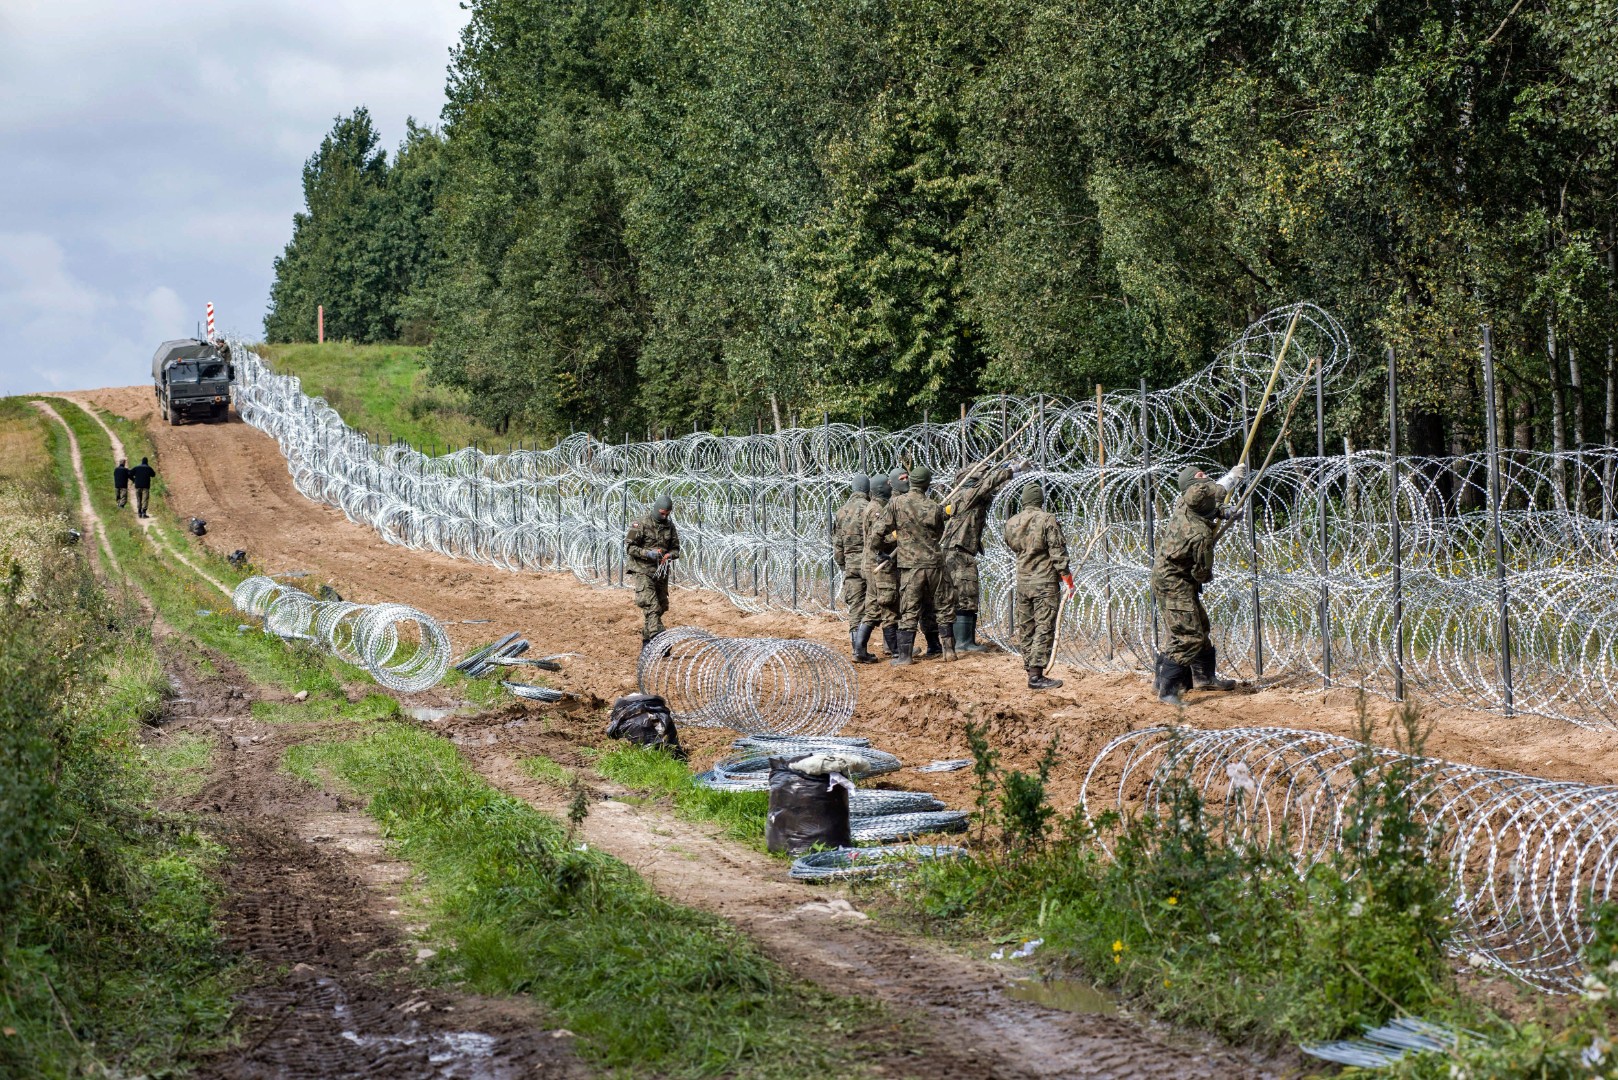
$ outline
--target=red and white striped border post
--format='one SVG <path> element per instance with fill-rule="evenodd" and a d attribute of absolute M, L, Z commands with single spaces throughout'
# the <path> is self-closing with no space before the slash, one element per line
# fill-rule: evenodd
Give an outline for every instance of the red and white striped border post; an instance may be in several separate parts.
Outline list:
<path fill-rule="evenodd" d="M 207 337 L 210 342 L 215 339 L 215 314 L 213 302 L 209 301 L 206 305 L 206 313 Z"/>

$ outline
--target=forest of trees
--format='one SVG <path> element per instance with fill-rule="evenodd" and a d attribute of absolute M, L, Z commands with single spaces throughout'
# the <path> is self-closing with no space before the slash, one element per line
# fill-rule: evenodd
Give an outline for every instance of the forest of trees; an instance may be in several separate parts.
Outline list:
<path fill-rule="evenodd" d="M 1618 3 L 1613 0 L 762 0 L 472 0 L 470 21 L 452 59 L 441 129 L 414 126 L 390 163 L 363 108 L 339 120 L 304 169 L 306 205 L 277 269 L 266 333 L 273 341 L 313 338 L 315 304 L 326 305 L 328 334 L 357 341 L 429 341 L 433 378 L 469 391 L 482 420 L 556 433 L 580 426 L 611 438 L 652 428 L 772 426 L 799 416 L 909 423 L 990 391 L 1091 394 L 1095 384 L 1173 383 L 1266 308 L 1310 298 L 1342 319 L 1372 374 L 1361 392 L 1335 395 L 1333 427 L 1378 441 L 1386 421 L 1377 370 L 1384 345 L 1397 349 L 1410 450 L 1436 454 L 1477 448 L 1483 438 L 1478 325 L 1493 323 L 1509 439 L 1546 449 L 1612 440 L 1618 157 Z"/>

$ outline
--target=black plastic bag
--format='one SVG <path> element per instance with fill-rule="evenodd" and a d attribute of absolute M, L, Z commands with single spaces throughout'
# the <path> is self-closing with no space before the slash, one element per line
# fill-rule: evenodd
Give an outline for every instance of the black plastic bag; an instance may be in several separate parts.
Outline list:
<path fill-rule="evenodd" d="M 766 834 L 767 849 L 772 852 L 802 853 L 818 845 L 830 848 L 853 847 L 850 824 L 848 789 L 838 779 L 825 775 L 811 775 L 797 771 L 785 760 L 772 758 L 770 762 L 769 801 Z"/>
<path fill-rule="evenodd" d="M 664 700 L 658 695 L 632 694 L 617 700 L 611 710 L 607 732 L 609 738 L 620 739 L 644 746 L 662 749 L 681 761 L 688 755 L 679 742 L 675 721 Z"/>

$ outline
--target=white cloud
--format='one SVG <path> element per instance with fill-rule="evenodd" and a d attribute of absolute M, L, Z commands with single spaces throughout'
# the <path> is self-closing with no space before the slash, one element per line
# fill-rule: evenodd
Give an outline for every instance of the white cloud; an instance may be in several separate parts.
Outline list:
<path fill-rule="evenodd" d="M 0 393 L 139 382 L 147 378 L 150 353 L 160 339 L 191 331 L 207 300 L 216 301 L 221 325 L 257 335 L 267 303 L 273 263 L 290 234 L 292 214 L 301 207 L 301 167 L 336 117 L 366 104 L 387 145 L 401 141 L 407 116 L 434 123 L 441 107 L 448 55 L 467 16 L 455 0 L 285 0 L 223 4 L 213 0 L 5 0 L 0 15 L 0 162 L 0 364 Z"/>

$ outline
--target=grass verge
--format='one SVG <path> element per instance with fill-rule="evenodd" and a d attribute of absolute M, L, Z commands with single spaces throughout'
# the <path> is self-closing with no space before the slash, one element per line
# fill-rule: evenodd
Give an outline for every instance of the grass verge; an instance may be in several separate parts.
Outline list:
<path fill-rule="evenodd" d="M 664 901 L 623 863 L 575 843 L 573 830 L 487 785 L 443 739 L 406 725 L 390 724 L 354 741 L 300 745 L 289 750 L 287 766 L 300 776 L 329 775 L 364 797 L 399 855 L 421 873 L 446 973 L 484 992 L 533 994 L 551 1007 L 601 1065 L 678 1076 L 804 1076 L 824 1072 L 847 1073 L 852 1052 L 838 1036 L 870 1022 L 869 1006 L 792 982 L 729 923 Z M 581 799 L 575 809 L 575 824 L 587 806 Z"/>
<path fill-rule="evenodd" d="M 715 822 L 722 826 L 726 836 L 762 851 L 768 811 L 768 793 L 761 791 L 730 792 L 713 790 L 697 784 L 689 768 L 663 751 L 624 743 L 602 754 L 593 766 L 603 777 L 636 790 L 669 798 L 680 815 L 689 819 Z"/>
<path fill-rule="evenodd" d="M 106 594 L 90 572 L 84 545 L 66 545 L 60 486 L 0 481 L 0 670 L 7 673 L 0 699 L 0 1076 L 164 1075 L 207 1049 L 221 1036 L 230 1016 L 228 969 L 214 926 L 215 893 L 208 874 L 221 853 L 186 820 L 154 810 L 153 800 L 169 793 L 184 758 L 145 752 L 139 740 L 141 719 L 155 715 L 168 687 L 147 625 L 128 599 Z M 51 430 L 46 461 L 65 462 L 65 435 Z"/>
<path fill-rule="evenodd" d="M 387 435 L 419 447 L 444 449 L 478 442 L 485 447 L 501 447 L 527 432 L 500 433 L 474 419 L 467 410 L 467 393 L 429 383 L 424 348 L 398 345 L 312 344 L 255 345 L 276 372 L 298 376 L 306 393 L 323 397 L 351 427 L 379 436 Z"/>

